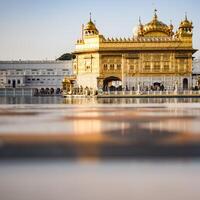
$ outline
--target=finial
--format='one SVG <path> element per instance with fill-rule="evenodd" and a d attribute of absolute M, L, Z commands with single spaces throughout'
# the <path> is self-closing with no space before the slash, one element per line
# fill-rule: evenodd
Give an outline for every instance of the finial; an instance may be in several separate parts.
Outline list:
<path fill-rule="evenodd" d="M 91 11 L 89 14 L 90 14 L 90 23 L 92 20 L 91 21 L 92 16 Z"/>
<path fill-rule="evenodd" d="M 139 25 L 142 25 L 141 21 L 141 17 L 139 15 Z"/>
<path fill-rule="evenodd" d="M 154 19 L 157 19 L 157 9 L 154 9 Z"/>
<path fill-rule="evenodd" d="M 185 12 L 185 20 L 187 20 L 187 12 Z"/>

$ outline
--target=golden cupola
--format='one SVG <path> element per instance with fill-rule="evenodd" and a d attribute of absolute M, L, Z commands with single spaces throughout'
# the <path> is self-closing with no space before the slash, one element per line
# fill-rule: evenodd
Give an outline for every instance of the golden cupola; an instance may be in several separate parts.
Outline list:
<path fill-rule="evenodd" d="M 192 22 L 187 19 L 187 15 L 185 15 L 185 19 L 182 21 L 181 22 L 179 26 L 178 33 L 176 33 L 180 36 L 192 36 L 193 24 Z"/>
<path fill-rule="evenodd" d="M 98 35 L 99 33 L 98 29 L 97 29 L 95 24 L 93 22 L 91 18 L 91 12 L 90 14 L 90 18 L 89 22 L 85 25 L 84 30 L 84 34 L 85 36 L 89 36 Z"/>
<path fill-rule="evenodd" d="M 173 26 L 171 23 L 169 26 L 158 20 L 157 11 L 155 8 L 154 12 L 154 16 L 152 20 L 153 21 L 151 21 L 143 26 L 143 30 L 142 34 L 140 32 L 139 36 L 140 36 L 144 35 L 143 36 L 147 37 L 151 36 L 149 37 L 164 37 L 168 36 L 169 37 L 173 35 Z"/>

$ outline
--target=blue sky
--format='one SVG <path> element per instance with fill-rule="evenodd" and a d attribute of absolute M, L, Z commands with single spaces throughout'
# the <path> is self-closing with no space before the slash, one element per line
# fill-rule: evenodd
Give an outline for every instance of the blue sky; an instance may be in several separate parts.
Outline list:
<path fill-rule="evenodd" d="M 146 23 L 152 19 L 153 11 L 157 7 L 159 19 L 168 25 L 171 19 L 176 29 L 181 21 L 184 17 L 186 11 L 189 19 L 193 21 L 194 27 L 194 48 L 200 49 L 200 11 L 199 13 L 200 4 L 200 0 L 170 0 L 166 1 L 162 0 L 136 0 L 77 0 L 0 0 L 0 60 L 16 60 L 20 59 L 25 60 L 54 59 L 66 52 L 73 52 L 76 40 L 80 38 L 81 28 L 81 24 L 87 22 L 89 18 L 89 12 L 92 12 L 92 18 L 95 20 L 100 33 L 107 37 L 132 37 L 133 28 L 138 24 L 138 17 L 141 16 L 142 22 Z M 196 53 L 195 56 L 200 58 L 200 53 Z"/>

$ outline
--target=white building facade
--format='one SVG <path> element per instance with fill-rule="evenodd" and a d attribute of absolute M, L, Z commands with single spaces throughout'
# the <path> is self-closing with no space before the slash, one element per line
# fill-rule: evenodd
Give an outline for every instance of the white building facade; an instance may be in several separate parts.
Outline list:
<path fill-rule="evenodd" d="M 39 90 L 37 91 L 44 90 L 51 90 L 52 92 L 61 91 L 62 87 L 62 82 L 64 77 L 73 75 L 72 74 L 72 63 L 71 59 L 66 61 L 0 61 L 0 88 L 33 88 Z"/>
<path fill-rule="evenodd" d="M 200 59 L 197 59 L 193 60 L 193 72 L 192 76 L 193 84 L 193 88 L 198 89 L 199 91 L 200 87 Z"/>

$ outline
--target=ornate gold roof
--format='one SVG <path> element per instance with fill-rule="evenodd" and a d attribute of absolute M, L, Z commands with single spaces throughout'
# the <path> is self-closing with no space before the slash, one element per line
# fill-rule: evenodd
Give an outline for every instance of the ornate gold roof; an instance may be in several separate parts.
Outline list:
<path fill-rule="evenodd" d="M 143 26 L 140 21 L 140 33 L 141 32 L 143 33 L 140 35 L 147 36 L 169 36 L 173 35 L 172 29 L 173 31 L 173 26 L 172 24 L 169 26 L 158 20 L 158 17 L 156 12 L 158 11 L 155 8 L 154 12 L 154 16 L 152 20 L 148 23 L 144 25 Z"/>
<path fill-rule="evenodd" d="M 90 33 L 97 34 L 99 33 L 97 28 L 96 27 L 96 26 L 93 22 L 91 18 L 91 12 L 90 14 L 90 18 L 89 22 L 85 25 L 84 30 L 86 33 Z"/>
<path fill-rule="evenodd" d="M 193 23 L 187 19 L 187 15 L 185 15 L 185 19 L 180 23 L 179 28 L 193 28 Z"/>
<path fill-rule="evenodd" d="M 97 29 L 95 25 L 92 21 L 89 21 L 85 26 L 85 28 L 83 29 L 88 30 L 97 30 Z"/>

